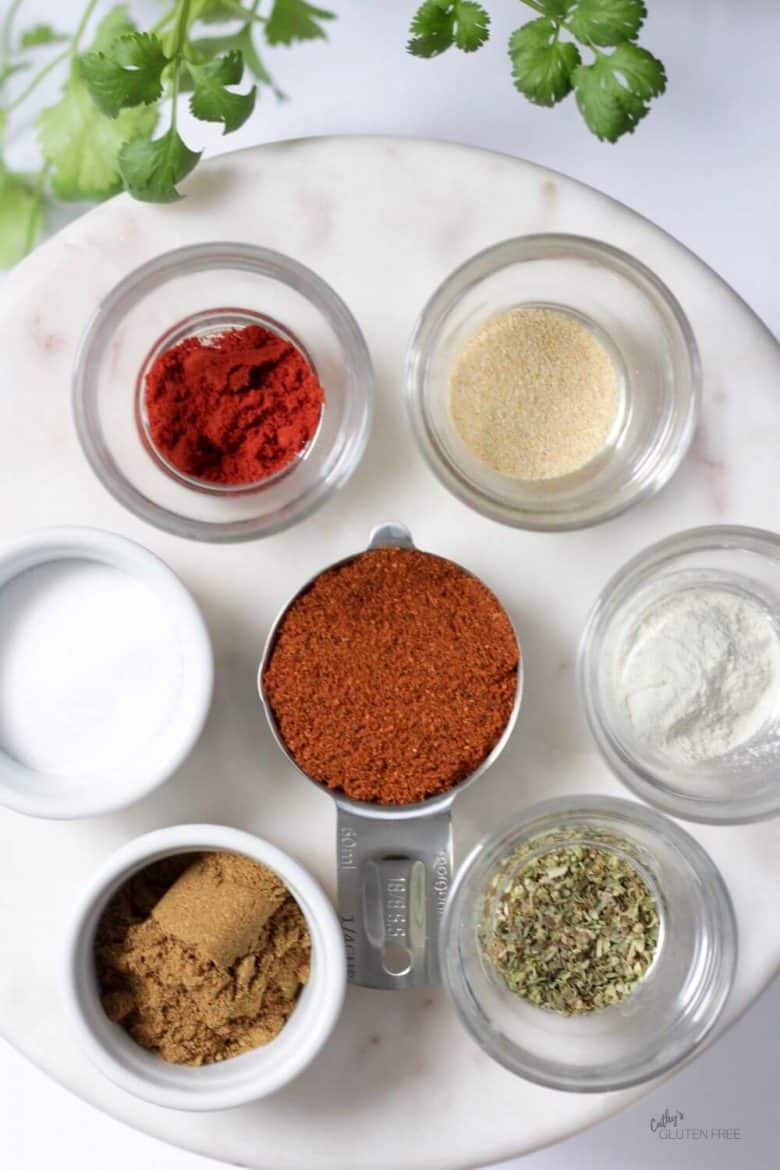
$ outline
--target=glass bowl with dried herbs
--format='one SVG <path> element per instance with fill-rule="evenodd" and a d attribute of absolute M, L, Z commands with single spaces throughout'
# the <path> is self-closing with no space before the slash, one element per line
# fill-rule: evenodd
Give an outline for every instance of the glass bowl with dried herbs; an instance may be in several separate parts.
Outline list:
<path fill-rule="evenodd" d="M 530 808 L 508 827 L 478 845 L 459 871 L 442 924 L 443 979 L 463 1024 L 487 1053 L 517 1075 L 560 1090 L 594 1092 L 625 1088 L 655 1077 L 689 1057 L 715 1026 L 733 982 L 737 951 L 735 919 L 726 886 L 708 854 L 678 825 L 637 803 L 601 796 L 555 799 Z"/>

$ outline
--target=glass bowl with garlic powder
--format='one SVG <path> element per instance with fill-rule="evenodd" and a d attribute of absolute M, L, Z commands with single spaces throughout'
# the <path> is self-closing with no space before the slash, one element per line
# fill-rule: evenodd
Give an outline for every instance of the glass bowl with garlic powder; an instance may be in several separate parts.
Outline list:
<path fill-rule="evenodd" d="M 651 271 L 628 254 L 601 242 L 570 235 L 545 234 L 508 240 L 477 254 L 450 275 L 431 297 L 418 322 L 407 356 L 406 399 L 411 422 L 424 456 L 437 476 L 455 495 L 487 517 L 518 527 L 542 530 L 571 530 L 605 520 L 661 488 L 676 470 L 690 445 L 698 411 L 700 376 L 698 352 L 688 321 L 672 293 Z"/>
<path fill-rule="evenodd" d="M 462 1023 L 488 1054 L 515 1074 L 548 1087 L 577 1092 L 601 1092 L 637 1085 L 675 1067 L 701 1045 L 718 1021 L 733 982 L 737 952 L 735 919 L 725 884 L 708 854 L 684 830 L 655 811 L 634 802 L 596 795 L 555 799 L 533 806 L 474 849 L 459 871 L 442 923 L 442 976 Z"/>
<path fill-rule="evenodd" d="M 771 532 L 739 526 L 709 526 L 680 532 L 641 551 L 608 582 L 593 607 L 581 640 L 578 666 L 580 694 L 591 731 L 607 763 L 628 788 L 668 814 L 693 821 L 726 824 L 750 822 L 775 816 L 780 812 L 780 536 Z"/>

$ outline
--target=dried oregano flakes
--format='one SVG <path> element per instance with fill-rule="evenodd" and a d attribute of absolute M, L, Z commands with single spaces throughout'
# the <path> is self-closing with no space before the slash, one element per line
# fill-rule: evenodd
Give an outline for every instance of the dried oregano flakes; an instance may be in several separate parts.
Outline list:
<path fill-rule="evenodd" d="M 509 989 L 531 1003 L 565 1016 L 591 1013 L 625 1000 L 649 971 L 659 942 L 659 916 L 656 900 L 638 871 L 623 855 L 611 849 L 588 845 L 571 844 L 551 849 L 529 859 L 527 844 L 514 852 L 499 867 L 486 892 L 479 938 L 486 958 Z"/>

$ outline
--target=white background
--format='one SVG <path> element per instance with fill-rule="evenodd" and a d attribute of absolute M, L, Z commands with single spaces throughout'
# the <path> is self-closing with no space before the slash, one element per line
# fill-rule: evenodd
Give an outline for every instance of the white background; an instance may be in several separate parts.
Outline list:
<path fill-rule="evenodd" d="M 318 43 L 269 53 L 268 63 L 290 100 L 281 104 L 264 94 L 252 122 L 225 142 L 232 147 L 273 139 L 332 133 L 397 133 L 452 139 L 501 150 L 549 166 L 596 186 L 661 224 L 720 272 L 776 333 L 780 332 L 779 240 L 776 209 L 780 187 L 779 113 L 776 51 L 780 42 L 779 0 L 647 0 L 650 11 L 643 42 L 665 61 L 670 79 L 668 92 L 633 137 L 613 146 L 597 143 L 584 127 L 571 99 L 555 111 L 534 109 L 512 90 L 505 48 L 508 32 L 534 14 L 513 0 L 492 0 L 493 39 L 478 55 L 450 54 L 435 62 L 418 62 L 402 52 L 414 0 L 331 0 L 341 19 L 331 25 L 330 45 Z M 638 1105 L 595 1129 L 515 1164 L 523 1170 L 625 1170 L 732 1170 L 769 1170 L 777 1166 L 778 1121 L 775 1066 L 780 1020 L 780 983 L 776 985 L 715 1047 Z M 162 1170 L 202 1170 L 219 1164 L 178 1151 L 130 1131 L 66 1094 L 0 1041 L 0 1163 L 10 1169 L 57 1166 L 67 1170 L 136 1170 L 139 1164 Z M 739 1129 L 739 1140 L 660 1142 L 649 1123 L 666 1108 L 684 1112 L 681 1127 Z M 26 24 L 44 18 L 73 28 L 84 0 L 28 0 L 22 9 Z M 224 149 L 216 132 L 186 123 L 191 146 Z M 21 125 L 12 148 L 20 163 L 31 160 L 31 137 Z M 161 10 L 155 0 L 131 0 L 132 11 L 151 24 Z"/>

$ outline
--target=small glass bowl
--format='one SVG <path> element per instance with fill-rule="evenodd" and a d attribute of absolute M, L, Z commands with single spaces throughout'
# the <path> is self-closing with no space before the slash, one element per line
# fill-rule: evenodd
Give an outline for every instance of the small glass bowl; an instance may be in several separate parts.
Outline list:
<path fill-rule="evenodd" d="M 373 382 L 370 358 L 363 335 L 346 305 L 320 277 L 294 260 L 269 250 L 233 242 L 188 246 L 157 257 L 126 276 L 100 304 L 82 339 L 75 365 L 73 397 L 76 428 L 85 456 L 107 490 L 133 513 L 162 530 L 191 539 L 214 542 L 234 542 L 266 536 L 297 523 L 318 508 L 354 472 L 366 445 L 372 412 Z M 252 323 L 261 324 L 291 339 L 305 353 L 325 389 L 326 401 L 317 433 L 307 447 L 288 467 L 258 483 L 225 486 L 191 478 L 173 467 L 155 447 L 144 421 L 144 379 L 151 363 L 161 351 L 189 336 L 203 336 Z"/>
<path fill-rule="evenodd" d="M 780 537 L 773 533 L 746 527 L 710 526 L 683 532 L 652 545 L 630 561 L 607 583 L 589 615 L 580 644 L 578 665 L 579 687 L 590 729 L 603 756 L 618 778 L 642 799 L 675 817 L 705 823 L 737 824 L 766 819 L 780 813 L 780 706 L 751 739 L 733 749 L 726 755 L 699 763 L 684 764 L 667 759 L 638 740 L 622 705 L 615 680 L 621 647 L 647 607 L 682 588 L 720 587 L 758 601 L 780 633 Z"/>
<path fill-rule="evenodd" d="M 691 1054 L 713 1029 L 732 987 L 737 955 L 736 923 L 727 888 L 708 854 L 679 826 L 638 803 L 600 796 L 555 799 L 532 807 L 508 827 L 478 845 L 460 868 L 442 922 L 443 979 L 461 1020 L 480 1046 L 495 1060 L 519 1076 L 548 1087 L 575 1092 L 602 1092 L 637 1085 L 673 1068 Z M 633 864 L 657 900 L 660 924 L 657 952 L 647 973 L 624 1001 L 592 1014 L 566 1017 L 536 1006 L 509 990 L 483 954 L 478 932 L 489 883 L 504 860 L 522 845 L 528 849 L 528 859 L 571 844 L 611 849 Z"/>
<path fill-rule="evenodd" d="M 667 287 L 645 266 L 626 253 L 601 242 L 570 235 L 544 234 L 507 240 L 477 254 L 451 274 L 435 292 L 421 314 L 408 350 L 406 369 L 406 402 L 411 423 L 424 457 L 441 482 L 462 501 L 489 518 L 523 529 L 554 531 L 582 528 L 608 519 L 663 487 L 683 460 L 695 429 L 700 393 L 700 364 L 694 336 L 682 309 Z M 615 423 L 604 447 L 585 466 L 570 474 L 547 480 L 518 480 L 494 472 L 467 448 L 455 430 L 449 411 L 449 378 L 453 362 L 468 338 L 490 318 L 521 307 L 554 309 L 574 317 L 591 330 L 610 352 L 618 379 L 620 399 Z"/>

